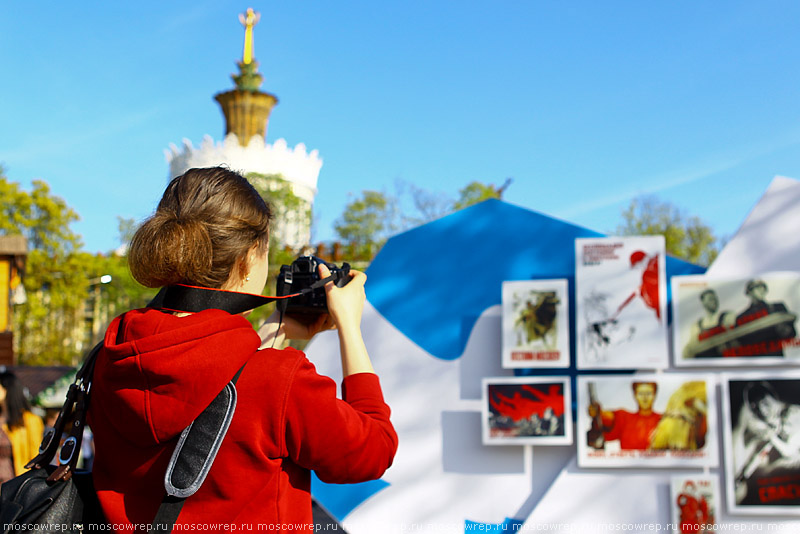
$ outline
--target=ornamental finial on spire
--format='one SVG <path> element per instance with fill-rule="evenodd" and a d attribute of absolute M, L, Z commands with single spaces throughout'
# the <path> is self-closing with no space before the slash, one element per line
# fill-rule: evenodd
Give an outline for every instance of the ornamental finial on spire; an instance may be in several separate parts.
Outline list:
<path fill-rule="evenodd" d="M 239 15 L 239 19 L 241 23 L 245 28 L 245 36 L 243 54 L 242 63 L 247 64 L 252 63 L 254 54 L 253 35 L 253 27 L 260 21 L 260 13 L 255 12 L 252 8 L 248 8 L 245 13 Z"/>
<path fill-rule="evenodd" d="M 254 92 L 258 91 L 263 80 L 262 76 L 258 71 L 258 62 L 254 59 L 253 28 L 260 19 L 260 14 L 256 12 L 251 8 L 247 8 L 246 13 L 239 14 L 239 19 L 245 30 L 245 35 L 243 55 L 242 60 L 237 63 L 240 71 L 238 75 L 231 75 L 234 81 L 238 90 L 249 92 Z"/>

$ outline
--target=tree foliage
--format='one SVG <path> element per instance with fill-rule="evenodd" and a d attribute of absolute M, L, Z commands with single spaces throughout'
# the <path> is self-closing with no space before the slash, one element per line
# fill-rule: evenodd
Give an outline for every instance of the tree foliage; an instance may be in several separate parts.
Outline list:
<path fill-rule="evenodd" d="M 307 241 L 307 236 L 301 234 L 304 230 L 311 227 L 312 221 L 311 206 L 307 201 L 295 194 L 292 184 L 279 174 L 271 174 L 249 173 L 245 176 L 270 206 L 272 210 L 273 217 L 271 233 L 271 243 L 283 247 L 293 241 Z"/>
<path fill-rule="evenodd" d="M 346 205 L 342 214 L 334 223 L 334 229 L 339 239 L 345 243 L 349 259 L 360 262 L 369 262 L 393 233 L 421 225 L 490 198 L 500 198 L 512 180 L 508 178 L 501 187 L 476 181 L 471 182 L 461 189 L 456 199 L 440 192 L 434 192 L 405 181 L 397 181 L 395 185 L 396 195 L 391 195 L 381 191 L 363 190 L 360 197 L 354 198 Z"/>
<path fill-rule="evenodd" d="M 279 174 L 268 175 L 257 173 L 249 173 L 245 176 L 270 206 L 273 214 L 272 227 L 270 233 L 269 260 L 269 272 L 265 293 L 270 296 L 275 294 L 277 279 L 281 266 L 290 264 L 297 256 L 297 252 L 286 246 L 287 228 L 294 228 L 298 229 L 311 227 L 312 217 L 310 204 L 295 194 L 290 183 Z M 269 304 L 256 309 L 247 316 L 254 326 L 259 326 L 274 309 L 274 304 Z"/>
<path fill-rule="evenodd" d="M 460 210 L 488 199 L 493 198 L 500 198 L 500 196 L 492 185 L 480 183 L 482 182 L 473 181 L 463 188 L 459 190 L 459 197 L 455 202 L 453 206 L 453 210 Z"/>
<path fill-rule="evenodd" d="M 334 229 L 339 238 L 347 244 L 349 256 L 355 260 L 370 260 L 377 252 L 396 228 L 397 211 L 396 202 L 394 198 L 382 192 L 366 190 L 360 196 L 351 200 L 345 207 L 344 213 L 334 223 Z"/>
<path fill-rule="evenodd" d="M 671 203 L 662 201 L 653 196 L 644 196 L 633 199 L 627 209 L 622 212 L 623 223 L 617 227 L 617 235 L 664 235 L 667 253 L 695 264 L 707 266 L 718 256 L 720 244 L 711 227 L 707 225 L 698 217 L 688 215 Z"/>
<path fill-rule="evenodd" d="M 32 191 L 26 192 L 16 183 L 8 181 L 5 175 L 0 175 L 0 210 L 4 215 L 0 229 L 4 235 L 22 235 L 27 239 L 28 251 L 24 283 L 28 301 L 15 308 L 14 319 L 18 360 L 22 363 L 40 363 L 46 361 L 71 362 L 76 354 L 76 332 L 80 330 L 82 305 L 87 293 L 84 274 L 87 267 L 87 256 L 80 252 L 81 240 L 70 228 L 70 224 L 78 219 L 77 214 L 59 197 L 52 195 L 48 185 L 40 180 L 32 181 Z"/>
<path fill-rule="evenodd" d="M 125 258 L 112 255 L 93 255 L 83 251 L 80 238 L 69 226 L 78 219 L 77 213 L 61 198 L 52 194 L 46 181 L 34 180 L 30 191 L 24 191 L 18 183 L 9 181 L 0 168 L 0 235 L 22 235 L 27 239 L 28 251 L 23 282 L 27 301 L 14 307 L 13 322 L 17 359 L 20 364 L 75 364 L 92 341 L 89 320 L 106 322 L 118 310 L 141 305 L 151 298 L 153 292 L 137 284 L 130 276 Z M 94 306 L 93 297 L 98 295 L 96 285 L 103 274 L 112 275 L 112 282 L 104 286 L 99 294 L 101 300 Z M 87 302 L 91 302 L 92 308 L 101 310 L 102 318 L 87 312 Z"/>

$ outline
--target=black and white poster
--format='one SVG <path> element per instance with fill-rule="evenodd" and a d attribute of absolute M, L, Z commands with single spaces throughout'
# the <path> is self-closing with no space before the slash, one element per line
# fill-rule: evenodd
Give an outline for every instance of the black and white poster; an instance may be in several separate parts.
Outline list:
<path fill-rule="evenodd" d="M 673 343 L 676 366 L 734 366 L 800 363 L 800 341 L 798 337 L 797 314 L 800 309 L 800 273 L 772 273 L 756 277 L 737 279 L 710 278 L 705 276 L 676 276 L 671 279 L 673 314 L 674 318 Z"/>
<path fill-rule="evenodd" d="M 742 514 L 800 514 L 800 373 L 749 373 L 723 376 L 723 426 L 725 458 L 726 492 L 729 511 Z"/>

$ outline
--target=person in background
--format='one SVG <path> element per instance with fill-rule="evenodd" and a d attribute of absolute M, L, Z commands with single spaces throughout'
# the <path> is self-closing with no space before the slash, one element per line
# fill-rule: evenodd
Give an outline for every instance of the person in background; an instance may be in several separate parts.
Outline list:
<path fill-rule="evenodd" d="M 12 479 L 15 475 L 11 442 L 8 436 L 4 431 L 0 430 L 0 484 Z"/>
<path fill-rule="evenodd" d="M 19 475 L 25 472 L 25 464 L 38 454 L 38 449 L 43 437 L 44 425 L 42 419 L 30 411 L 31 407 L 25 393 L 23 385 L 12 372 L 5 370 L 0 373 L 0 402 L 2 425 L 2 429 L 10 441 L 15 475 Z"/>

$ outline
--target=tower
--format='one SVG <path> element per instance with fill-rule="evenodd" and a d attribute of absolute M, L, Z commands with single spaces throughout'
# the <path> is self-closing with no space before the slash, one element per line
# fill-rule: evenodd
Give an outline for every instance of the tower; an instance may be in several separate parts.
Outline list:
<path fill-rule="evenodd" d="M 316 149 L 309 152 L 302 142 L 291 149 L 283 138 L 271 144 L 265 142 L 269 117 L 278 100 L 276 96 L 260 90 L 264 78 L 258 71 L 258 63 L 255 59 L 253 31 L 261 16 L 251 8 L 238 16 L 245 30 L 242 60 L 237 62 L 239 73 L 231 76 L 235 84 L 234 89 L 219 93 L 214 96 L 221 108 L 225 121 L 225 136 L 221 142 L 216 142 L 207 134 L 199 147 L 195 148 L 190 140 L 184 138 L 181 150 L 172 143 L 165 153 L 169 168 L 169 181 L 191 168 L 224 165 L 245 175 L 262 195 L 272 201 L 276 214 L 273 232 L 281 244 L 297 250 L 309 244 L 312 206 L 317 190 L 317 182 L 322 162 Z M 295 200 L 285 205 L 278 205 L 289 191 Z"/>

